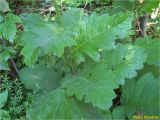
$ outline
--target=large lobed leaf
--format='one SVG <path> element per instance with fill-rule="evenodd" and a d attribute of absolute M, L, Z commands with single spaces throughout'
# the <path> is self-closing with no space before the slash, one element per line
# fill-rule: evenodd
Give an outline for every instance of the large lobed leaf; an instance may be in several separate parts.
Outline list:
<path fill-rule="evenodd" d="M 72 120 L 79 119 L 111 119 L 111 116 L 109 111 L 108 111 L 104 114 L 102 114 L 102 112 L 94 108 L 87 104 L 77 101 L 76 100 L 72 98 L 68 98 L 66 95 L 65 90 L 59 88 L 41 97 L 35 101 L 33 105 L 31 105 L 30 109 L 27 110 L 27 118 L 30 119 L 42 120 L 43 119 L 47 120 L 52 119 L 74 119 Z"/>
<path fill-rule="evenodd" d="M 160 94 L 159 87 L 160 83 L 159 79 L 155 79 L 151 73 L 148 73 L 136 81 L 134 79 L 126 81 L 126 83 L 123 87 L 122 92 L 122 96 L 121 100 L 122 106 L 119 107 L 114 110 L 113 114 L 114 118 L 120 118 L 121 115 L 121 118 L 125 118 L 125 114 L 126 115 L 131 118 L 133 118 L 133 115 L 152 116 L 159 116 L 160 114 L 159 107 L 160 109 L 159 98 Z M 120 117 L 118 114 L 120 114 L 121 113 Z"/>
<path fill-rule="evenodd" d="M 86 60 L 85 59 L 86 55 L 95 61 L 99 61 L 100 60 L 100 56 L 99 49 L 105 50 L 109 50 L 113 48 L 114 48 L 115 40 L 115 39 L 119 38 L 123 39 L 127 34 L 129 29 L 131 29 L 131 24 L 133 20 L 132 14 L 130 13 L 120 13 L 117 15 L 110 16 L 107 14 L 99 15 L 95 13 L 90 14 L 92 15 L 88 15 L 81 9 L 71 9 L 69 10 L 64 12 L 62 18 L 63 16 L 64 25 L 66 28 L 67 29 L 71 29 L 72 32 L 75 37 L 77 44 L 73 49 L 72 52 L 75 56 L 77 60 L 77 63 L 79 63 Z"/>
<path fill-rule="evenodd" d="M 85 99 L 83 100 L 87 103 L 92 103 L 93 105 L 94 106 L 99 108 L 103 110 L 108 109 L 112 106 L 112 98 L 113 100 L 116 96 L 113 90 L 114 89 L 118 88 L 118 84 L 115 80 L 113 76 L 114 76 L 112 72 L 112 71 L 105 69 L 106 68 L 102 65 L 98 65 L 100 64 L 89 67 L 88 69 L 87 69 L 83 71 L 78 75 L 72 76 L 74 75 L 68 76 L 63 80 L 62 85 L 63 88 L 66 88 L 68 96 L 72 96 L 75 95 L 77 99 L 81 100 Z"/>
<path fill-rule="evenodd" d="M 42 17 L 38 14 L 28 13 L 24 13 L 20 16 L 23 22 L 24 28 L 25 30 L 29 30 L 36 27 L 43 27 L 46 23 L 43 18 L 44 17 Z"/>
<path fill-rule="evenodd" d="M 106 67 L 107 68 L 113 71 L 114 76 L 115 74 L 116 80 L 117 80 L 123 83 L 124 82 L 124 78 L 132 78 L 136 76 L 137 74 L 136 70 L 139 70 L 143 68 L 143 64 L 145 63 L 147 56 L 143 48 L 140 47 L 135 45 L 127 44 L 126 45 L 118 44 L 115 49 L 108 51 L 105 54 L 102 58 L 102 61 Z"/>
<path fill-rule="evenodd" d="M 42 65 L 35 65 L 34 68 L 30 68 L 26 67 L 21 69 L 19 73 L 20 78 L 27 89 L 32 89 L 36 91 L 39 91 L 40 90 L 44 92 L 48 92 L 54 90 L 57 86 L 58 82 L 61 78 L 61 74 L 57 72 Z"/>
<path fill-rule="evenodd" d="M 71 36 L 68 36 L 67 31 L 65 31 L 60 28 L 56 25 L 51 24 L 44 21 L 44 24 L 40 26 L 36 26 L 31 29 L 24 31 L 24 33 L 22 34 L 20 39 L 23 41 L 23 46 L 24 46 L 21 52 L 21 54 L 25 56 L 25 60 L 24 61 L 28 66 L 32 66 L 35 62 L 39 54 L 40 50 L 42 50 L 44 54 L 52 53 L 53 54 L 60 57 L 63 54 L 64 50 L 65 47 L 69 47 L 76 44 L 76 43 Z"/>

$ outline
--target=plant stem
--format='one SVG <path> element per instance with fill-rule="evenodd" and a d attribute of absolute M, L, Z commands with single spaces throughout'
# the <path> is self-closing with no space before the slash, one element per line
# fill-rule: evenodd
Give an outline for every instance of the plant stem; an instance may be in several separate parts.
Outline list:
<path fill-rule="evenodd" d="M 19 77 L 19 71 L 11 55 L 10 59 L 11 63 L 17 74 Z"/>
<path fill-rule="evenodd" d="M 16 64 L 13 59 L 11 55 L 10 58 L 11 59 L 9 59 L 11 63 L 11 64 L 15 70 L 16 73 L 19 77 L 19 71 L 16 65 Z M 6 43 L 5 40 L 1 39 L 2 40 L 2 44 L 5 48 L 6 47 Z"/>
<path fill-rule="evenodd" d="M 71 69 L 73 74 L 75 74 L 75 72 L 72 60 L 70 60 Z"/>
<path fill-rule="evenodd" d="M 61 25 L 63 26 L 63 21 L 61 16 L 61 12 L 58 5 L 56 0 L 52 0 L 53 4 L 55 8 L 55 11 L 57 15 L 57 17 Z"/>

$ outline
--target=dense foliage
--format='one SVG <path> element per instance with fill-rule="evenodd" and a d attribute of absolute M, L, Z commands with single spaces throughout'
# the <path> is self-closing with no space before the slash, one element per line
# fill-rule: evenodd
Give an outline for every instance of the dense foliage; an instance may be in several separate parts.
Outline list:
<path fill-rule="evenodd" d="M 0 120 L 20 119 L 35 120 L 70 119 L 102 119 L 106 120 L 131 119 L 135 116 L 160 116 L 160 98 L 159 100 L 160 92 L 159 88 L 160 82 L 160 76 L 159 72 L 160 64 L 160 28 L 159 24 L 160 16 L 159 12 L 160 4 L 158 0 L 129 0 L 125 1 L 121 0 L 20 0 L 0 0 Z"/>

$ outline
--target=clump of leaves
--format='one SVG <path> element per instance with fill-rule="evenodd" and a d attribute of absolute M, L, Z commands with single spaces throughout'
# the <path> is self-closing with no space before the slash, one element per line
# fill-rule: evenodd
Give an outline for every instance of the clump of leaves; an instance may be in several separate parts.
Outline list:
<path fill-rule="evenodd" d="M 24 29 L 18 37 L 18 41 L 22 48 L 20 53 L 24 58 L 24 62 L 26 66 L 21 69 L 19 73 L 19 77 L 27 89 L 30 89 L 38 93 L 36 96 L 31 96 L 28 103 L 33 102 L 26 111 L 26 117 L 30 120 L 34 119 L 38 120 L 45 119 L 97 119 L 128 118 L 138 113 L 142 113 L 142 115 L 149 115 L 153 114 L 158 116 L 159 112 L 157 108 L 159 108 L 158 92 L 159 80 L 152 75 L 154 72 L 151 68 L 150 71 L 143 71 L 144 64 L 159 67 L 159 61 L 157 53 L 160 49 L 160 43 L 155 39 L 148 37 L 141 39 L 137 39 L 134 44 L 132 41 L 124 42 L 131 34 L 132 24 L 135 14 L 130 11 L 121 12 L 121 10 L 115 14 L 108 15 L 108 14 L 87 13 L 84 9 L 76 8 L 71 8 L 61 13 L 57 2 L 53 1 L 57 17 L 52 21 L 43 19 L 43 17 L 37 14 L 23 14 L 21 17 Z M 10 103 L 5 104 L 17 109 L 10 109 L 10 107 L 6 107 L 9 111 L 13 112 L 13 118 L 16 117 L 23 112 L 23 103 L 25 97 L 21 83 L 16 79 L 10 83 L 7 77 L 4 77 L 1 85 L 3 89 L 8 89 Z M 122 86 L 121 106 L 118 107 L 113 105 L 113 100 L 117 96 L 113 90 L 120 88 L 118 86 Z M 14 39 L 10 39 L 2 30 L 1 36 L 7 40 L 14 43 Z M 113 109 L 112 115 L 110 110 L 111 106 Z M 148 91 L 152 95 L 153 96 L 148 96 Z M 133 3 L 131 0 L 128 4 Z"/>
<path fill-rule="evenodd" d="M 26 105 L 27 101 L 26 103 L 25 98 L 24 88 L 20 80 L 18 79 L 11 79 L 7 76 L 5 75 L 1 77 L 0 90 L 1 91 L 7 90 L 8 94 L 8 99 L 5 106 L 4 107 L 5 110 L 7 110 L 11 117 L 12 118 L 17 118 L 22 115 L 25 114 L 24 111 L 25 110 L 27 106 Z"/>
<path fill-rule="evenodd" d="M 41 16 L 30 14 L 25 15 L 23 18 L 25 29 L 20 38 L 23 42 L 24 46 L 21 53 L 24 57 L 24 63 L 33 68 L 25 67 L 20 72 L 20 78 L 28 89 L 33 89 L 39 91 L 43 91 L 41 95 L 35 101 L 31 107 L 27 111 L 27 117 L 30 119 L 54 119 L 61 118 L 59 119 L 70 118 L 72 119 L 83 118 L 91 119 L 96 118 L 111 118 L 109 109 L 112 105 L 112 101 L 116 96 L 114 89 L 118 88 L 118 84 L 123 84 L 125 78 L 132 78 L 136 76 L 136 70 L 143 68 L 143 64 L 146 60 L 147 57 L 144 49 L 138 46 L 130 44 L 115 44 L 116 38 L 123 39 L 131 28 L 132 18 L 132 14 L 128 13 L 121 13 L 116 15 L 110 16 L 108 14 L 100 15 L 94 13 L 89 15 L 84 12 L 83 9 L 70 9 L 62 13 L 63 26 L 63 30 L 60 25 L 56 23 L 51 23 L 45 22 Z M 55 64 L 61 64 L 65 69 L 58 68 L 55 72 L 55 65 L 51 66 L 48 68 L 40 63 L 38 58 L 46 55 L 51 54 L 54 59 L 59 58 Z M 94 108 L 97 113 L 96 116 L 89 116 L 94 112 L 90 110 Z M 33 23 L 32 18 L 36 18 L 39 22 Z M 84 111 L 89 108 L 89 112 L 83 114 L 82 111 Z M 89 107 L 85 107 L 81 108 L 81 103 Z M 77 109 L 76 115 L 72 112 Z M 70 70 L 66 71 L 66 65 Z M 106 110 L 108 110 L 106 114 L 102 114 Z M 49 65 L 52 62 L 48 62 Z M 43 111 L 40 109 L 43 108 Z"/>

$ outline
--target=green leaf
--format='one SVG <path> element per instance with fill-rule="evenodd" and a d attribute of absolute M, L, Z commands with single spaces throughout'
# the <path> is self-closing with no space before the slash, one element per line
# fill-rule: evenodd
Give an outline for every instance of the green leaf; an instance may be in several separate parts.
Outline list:
<path fill-rule="evenodd" d="M 0 0 L 0 12 L 4 13 L 10 11 L 9 5 L 7 1 L 5 0 Z"/>
<path fill-rule="evenodd" d="M 156 78 L 160 77 L 160 68 L 158 66 L 152 65 L 144 64 L 144 68 L 138 71 L 138 74 L 136 78 L 134 79 L 138 79 L 146 74 L 146 73 L 151 72 L 154 77 Z"/>
<path fill-rule="evenodd" d="M 10 55 L 8 51 L 2 51 L 4 52 L 0 52 L 0 70 L 9 70 L 8 63 L 7 62 L 10 57 Z"/>
<path fill-rule="evenodd" d="M 140 38 L 136 40 L 136 45 L 137 45 L 145 49 L 145 51 L 147 54 L 147 63 L 151 65 L 155 65 L 160 66 L 160 53 L 159 55 L 160 47 L 160 42 L 158 38 L 156 39 L 147 38 L 143 39 Z"/>
<path fill-rule="evenodd" d="M 123 38 L 127 35 L 128 31 L 131 27 L 132 19 L 133 18 L 131 13 L 121 13 L 117 15 L 110 16 L 107 14 L 99 15 L 95 13 L 90 14 L 92 15 L 88 15 L 81 9 L 71 9 L 69 10 L 64 12 L 62 18 L 63 16 L 64 25 L 66 29 L 70 29 L 74 37 L 77 44 L 72 50 L 73 56 L 75 56 L 77 61 L 77 63 L 79 63 L 85 60 L 86 56 L 90 57 L 91 59 L 95 61 L 99 61 L 100 60 L 100 56 L 99 49 L 106 50 L 114 49 L 115 39 L 119 38 Z"/>
<path fill-rule="evenodd" d="M 121 0 L 114 0 L 112 4 L 113 8 L 112 7 L 111 11 L 114 15 L 116 13 L 117 14 L 119 12 L 126 12 L 126 11 L 130 10 L 130 11 L 134 9 L 136 1 L 134 0 L 123 1 Z"/>
<path fill-rule="evenodd" d="M 23 14 L 22 13 L 21 18 L 23 22 L 24 28 L 26 31 L 28 29 L 29 30 L 35 27 L 43 27 L 46 23 L 43 18 L 43 17 L 38 14 L 34 14 L 30 13 L 31 14 Z"/>
<path fill-rule="evenodd" d="M 155 79 L 151 73 L 148 73 L 146 74 L 138 80 L 137 81 L 133 79 L 134 80 L 127 80 L 125 85 L 123 87 L 122 92 L 122 96 L 121 101 L 124 113 L 126 115 L 131 118 L 133 118 L 133 115 L 136 114 L 140 114 L 146 116 L 144 115 L 151 116 L 158 116 L 160 115 L 159 110 L 160 106 L 159 101 L 160 92 L 159 94 L 159 86 L 160 84 L 159 79 Z"/>
<path fill-rule="evenodd" d="M 16 15 L 15 15 L 12 13 L 8 13 L 5 17 L 5 22 L 13 24 L 18 23 L 22 23 L 21 19 Z"/>
<path fill-rule="evenodd" d="M 123 13 L 119 13 L 111 16 L 110 21 L 109 28 L 111 29 L 112 33 L 113 34 L 114 34 L 120 39 L 124 39 L 129 34 L 132 27 L 133 17 L 133 13 L 131 12 L 127 12 Z"/>
<path fill-rule="evenodd" d="M 34 119 L 38 120 L 45 119 L 43 120 L 54 119 L 107 119 L 107 118 L 111 119 L 111 116 L 109 112 L 107 110 L 106 114 L 102 114 L 101 111 L 97 110 L 97 109 L 90 106 L 90 105 L 79 102 L 72 98 L 67 98 L 66 95 L 65 91 L 62 89 L 56 89 L 56 90 L 41 97 L 36 100 L 27 111 L 27 118 L 30 119 Z"/>
<path fill-rule="evenodd" d="M 81 74 L 73 76 L 73 75 L 65 77 L 62 83 L 62 88 L 66 88 L 68 96 L 72 96 L 75 95 L 77 99 L 81 100 L 85 99 L 83 100 L 87 103 L 92 103 L 94 107 L 98 107 L 98 108 L 103 110 L 108 109 L 112 106 L 112 101 L 116 96 L 114 92 L 114 89 L 118 88 L 118 84 L 115 80 L 113 76 L 114 76 L 111 70 L 107 70 L 103 65 L 101 65 L 97 64 L 99 65 L 94 65 L 85 70 L 78 74 Z"/>
<path fill-rule="evenodd" d="M 12 46 L 9 46 L 5 48 L 5 52 L 6 51 L 10 53 L 16 53 L 16 52 Z"/>
<path fill-rule="evenodd" d="M 141 3 L 140 12 L 150 13 L 154 11 L 152 10 L 158 8 L 160 2 L 158 1 L 160 0 L 145 0 Z"/>
<path fill-rule="evenodd" d="M 3 22 L 5 23 L 0 24 L 0 37 L 1 35 L 4 39 L 8 40 L 13 43 L 13 41 L 16 35 L 17 29 L 16 30 L 16 25 L 11 23 Z"/>
<path fill-rule="evenodd" d="M 68 10 L 63 12 L 62 14 L 63 22 L 65 27 L 74 29 L 78 29 L 79 26 L 78 25 L 82 22 L 83 22 L 84 17 L 88 16 L 87 15 L 86 12 L 85 14 L 83 9 L 74 8 L 70 8 L 72 9 L 68 9 Z"/>
<path fill-rule="evenodd" d="M 1 93 L 0 94 L 0 109 L 6 104 L 8 96 L 8 91 L 7 90 Z"/>
<path fill-rule="evenodd" d="M 4 46 L 0 46 L 0 51 L 3 51 L 1 52 L 0 53 L 0 70 L 9 70 L 8 61 L 10 57 L 10 55 L 11 53 L 15 53 L 14 49 L 10 46 L 4 48 Z"/>
<path fill-rule="evenodd" d="M 147 56 L 143 49 L 141 47 L 135 46 L 128 44 L 124 45 L 120 44 L 118 44 L 115 49 L 108 51 L 105 54 L 102 58 L 102 62 L 104 63 L 104 66 L 110 70 L 112 70 L 117 80 L 121 82 L 121 84 L 124 83 L 124 78 L 132 78 L 136 76 L 137 74 L 136 70 L 142 69 L 143 68 L 143 64 L 146 60 Z"/>
<path fill-rule="evenodd" d="M 0 70 L 9 70 L 8 64 L 7 61 L 0 61 Z"/>
<path fill-rule="evenodd" d="M 56 72 L 53 70 L 45 67 L 45 66 L 40 65 L 36 65 L 32 68 L 30 68 L 26 67 L 21 69 L 19 74 L 20 78 L 27 89 L 34 89 L 36 91 L 40 90 L 46 92 L 50 91 L 56 88 L 58 83 L 57 83 L 61 78 L 60 73 Z"/>
<path fill-rule="evenodd" d="M 0 53 L 0 61 L 7 61 L 10 57 L 10 55 L 8 51 L 4 51 Z"/>
<path fill-rule="evenodd" d="M 56 25 L 51 24 L 47 23 L 42 26 L 36 27 L 35 27 L 27 31 L 24 31 L 20 38 L 23 42 L 23 46 L 24 46 L 21 52 L 21 54 L 25 56 L 24 62 L 29 66 L 33 66 L 39 54 L 39 53 L 41 49 L 44 53 L 45 54 L 51 53 L 58 57 L 62 56 L 65 47 L 70 47 L 76 44 L 76 43 L 71 36 L 68 35 L 68 31 L 65 31 L 60 28 Z"/>
<path fill-rule="evenodd" d="M 15 24 L 18 23 L 22 23 L 21 19 L 17 16 L 11 13 L 8 13 L 5 17 L 4 23 L 0 24 L 0 37 L 10 41 L 12 44 L 13 42 L 13 41 L 16 35 L 17 29 Z"/>

